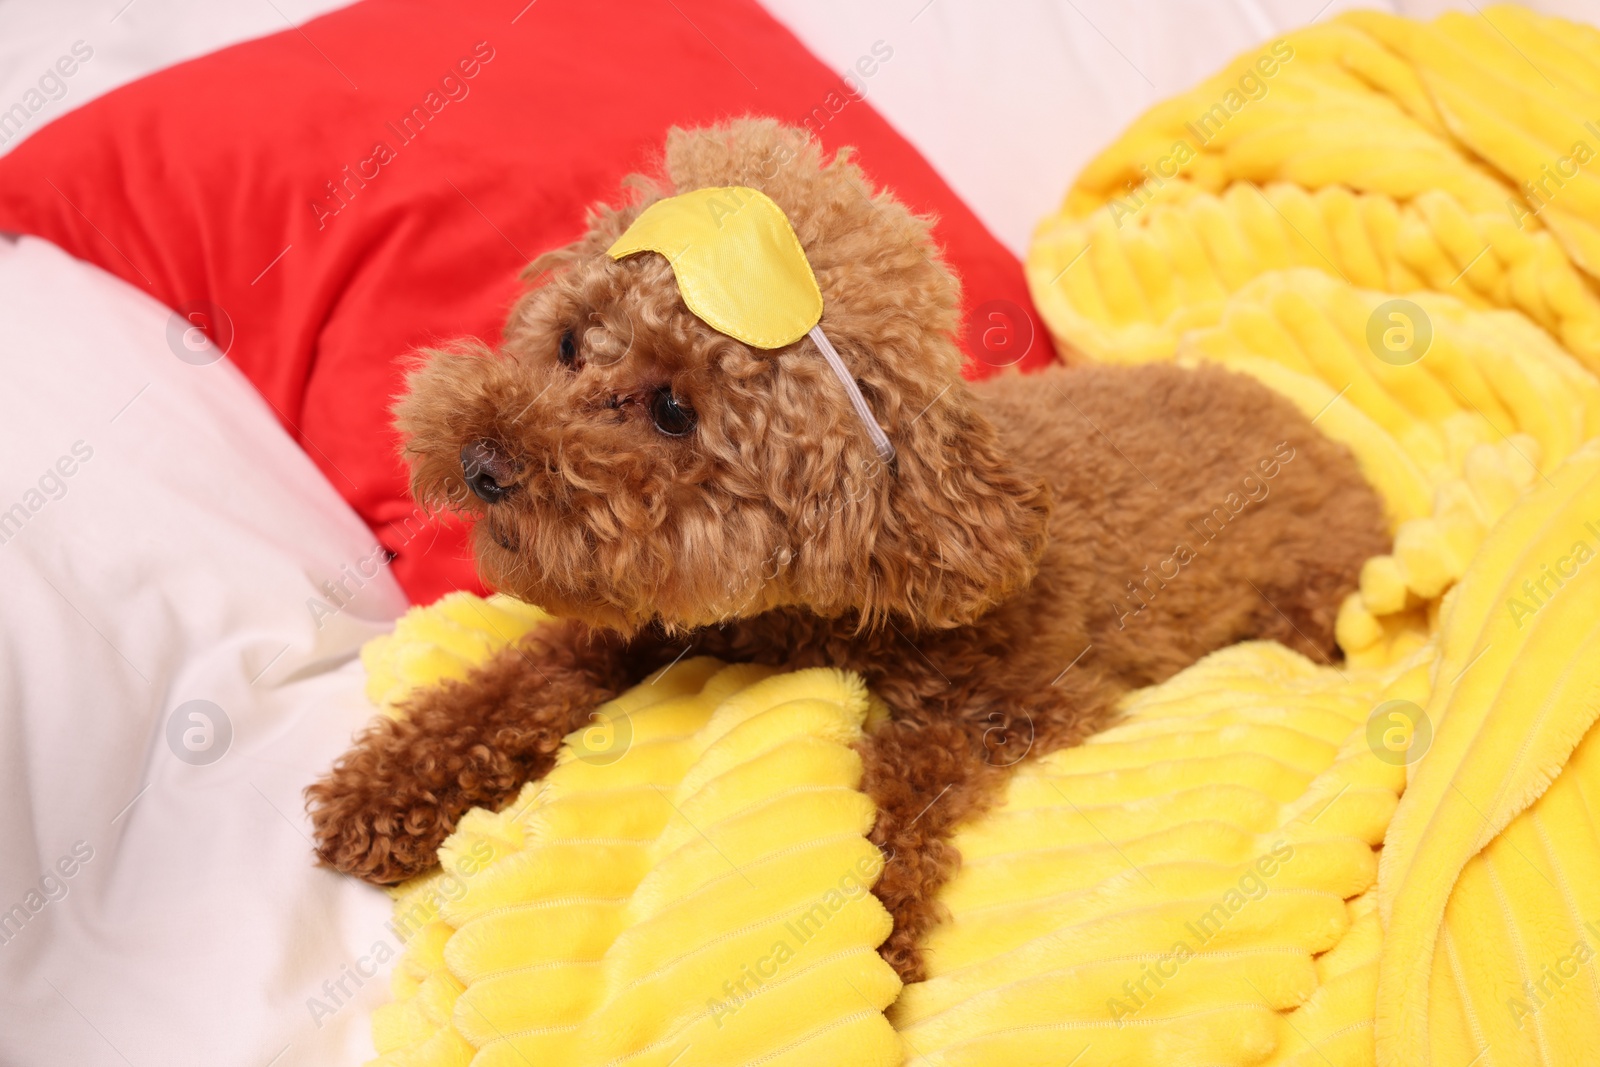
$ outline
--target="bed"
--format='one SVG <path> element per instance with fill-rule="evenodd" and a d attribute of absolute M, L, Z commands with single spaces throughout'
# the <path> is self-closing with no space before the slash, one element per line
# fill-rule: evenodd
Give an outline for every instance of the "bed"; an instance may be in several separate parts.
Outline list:
<path fill-rule="evenodd" d="M 406 501 L 382 413 L 406 350 L 461 334 L 492 335 L 524 261 L 577 227 L 584 198 L 638 162 L 647 127 L 757 105 L 813 122 L 826 143 L 863 142 L 867 166 L 943 217 L 941 233 L 967 280 L 969 307 L 1003 300 L 1018 319 L 1036 323 L 1017 260 L 1072 175 L 1148 105 L 1192 85 L 1240 50 L 1347 5 L 1267 0 L 1129 4 L 1028 1 L 997 10 L 930 0 L 862 7 L 841 1 L 635 5 L 638 26 L 610 42 L 593 15 L 560 0 L 472 4 L 448 15 L 404 3 L 219 5 L 118 0 L 0 8 L 0 231 L 0 361 L 0 611 L 0 785 L 7 797 L 0 820 L 0 1063 L 349 1064 L 372 1057 L 367 1016 L 386 994 L 383 962 L 397 945 L 385 894 L 313 866 L 301 794 L 371 714 L 356 653 L 409 605 L 474 583 L 459 530 L 419 515 Z M 588 126 L 551 120 L 531 191 L 463 159 L 434 175 L 423 140 L 376 164 L 357 85 L 425 106 L 434 137 L 472 142 L 501 121 L 491 81 L 541 57 L 541 39 L 588 42 L 571 79 L 600 110 L 634 103 L 649 79 L 613 88 L 604 48 L 661 52 L 658 26 L 717 78 L 678 86 L 629 126 L 593 136 L 596 164 L 582 168 Z M 304 269 L 299 259 L 332 231 L 327 257 Z M 321 174 L 329 192 L 279 201 Z M 1053 358 L 1040 327 L 1031 361 Z"/>

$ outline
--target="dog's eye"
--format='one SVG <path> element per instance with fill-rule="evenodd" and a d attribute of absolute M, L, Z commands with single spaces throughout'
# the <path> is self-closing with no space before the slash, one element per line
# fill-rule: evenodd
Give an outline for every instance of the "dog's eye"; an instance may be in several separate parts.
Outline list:
<path fill-rule="evenodd" d="M 656 392 L 651 404 L 651 413 L 656 429 L 669 436 L 684 436 L 694 429 L 697 419 L 694 411 L 675 397 L 670 388 L 663 387 Z"/>
<path fill-rule="evenodd" d="M 574 364 L 576 357 L 576 346 L 574 337 L 571 331 L 565 331 L 561 337 L 559 344 L 559 358 L 561 363 L 570 367 Z"/>

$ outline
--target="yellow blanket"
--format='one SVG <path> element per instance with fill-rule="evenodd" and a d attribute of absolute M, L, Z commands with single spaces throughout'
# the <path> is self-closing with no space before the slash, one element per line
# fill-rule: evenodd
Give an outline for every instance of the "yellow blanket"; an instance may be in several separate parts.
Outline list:
<path fill-rule="evenodd" d="M 875 953 L 887 920 L 868 890 L 882 862 L 864 839 L 873 818 L 850 746 L 874 711 L 857 679 L 824 670 L 789 674 L 692 660 L 619 697 L 505 813 L 472 812 L 441 851 L 442 869 L 396 893 L 396 927 L 410 938 L 373 1031 L 382 1065 L 798 1063 L 1071 1065 L 1574 1065 L 1600 1053 L 1600 563 L 1600 183 L 1600 32 L 1503 6 L 1423 24 L 1368 12 L 1348 15 L 1252 50 L 1198 89 L 1155 107 L 1079 176 L 1059 214 L 1041 224 L 1026 264 L 1036 301 L 1067 359 L 1220 361 L 1279 389 L 1354 453 L 1384 499 L 1397 536 L 1393 553 L 1370 561 L 1338 621 L 1347 664 L 1321 668 L 1271 643 L 1231 647 L 1124 703 L 1122 720 L 1084 746 L 1019 764 L 999 806 L 957 836 L 965 864 L 941 897 L 950 915 L 926 943 L 930 978 L 903 990 Z M 464 672 L 543 617 L 520 604 L 455 595 L 409 616 L 364 653 L 375 703 Z"/>
<path fill-rule="evenodd" d="M 398 892 L 393 927 L 409 940 L 392 982 L 397 1001 L 376 1013 L 372 1028 L 382 1064 L 671 1064 L 851 1062 L 889 1067 L 900 1062 L 899 1042 L 883 1014 L 901 983 L 875 950 L 891 930 L 888 914 L 870 892 L 883 858 L 865 838 L 877 813 L 860 791 L 861 759 L 849 745 L 859 737 L 870 701 L 858 677 L 821 669 L 776 676 L 770 668 L 723 665 L 705 658 L 681 662 L 598 710 L 595 729 L 609 736 L 567 745 L 553 771 L 500 813 L 473 810 L 440 850 L 441 868 Z M 458 593 L 451 606 L 477 606 Z"/>
<path fill-rule="evenodd" d="M 872 709 L 858 679 L 827 670 L 787 674 L 689 659 L 598 710 L 594 726 L 571 738 L 556 769 L 501 813 L 471 812 L 441 850 L 442 869 L 397 890 L 394 928 L 409 940 L 392 982 L 396 999 L 372 1023 L 382 1065 L 653 1064 L 991 1062 L 994 1057 L 1055 1064 L 1082 1050 L 1085 1062 L 1168 1062 L 1171 1049 L 1205 1050 L 1209 1062 L 1255 1062 L 1286 1043 L 1285 1013 L 1302 1003 L 1300 1029 L 1346 1022 L 1352 995 L 1369 1022 L 1376 969 L 1376 851 L 1404 783 L 1404 767 L 1366 744 L 1368 711 L 1388 691 L 1418 694 L 1421 670 L 1319 667 L 1274 643 L 1251 643 L 1226 650 L 1127 702 L 1124 721 L 1084 746 L 1020 765 L 999 808 L 957 838 L 967 863 L 943 895 L 952 916 L 927 945 L 931 979 L 904 991 L 873 950 L 888 933 L 887 916 L 868 891 L 882 863 L 865 838 L 874 811 L 859 791 L 860 761 L 849 748 Z M 514 602 L 456 594 L 408 616 L 364 652 L 374 701 L 458 675 L 540 618 Z"/>
<path fill-rule="evenodd" d="M 1447 1065 L 1577 1063 L 1600 1055 L 1600 972 L 1593 961 L 1600 917 L 1593 895 L 1600 854 L 1588 802 L 1597 796 L 1589 729 L 1600 710 L 1600 655 L 1593 645 L 1600 612 L 1600 503 L 1594 496 L 1600 355 L 1600 31 L 1505 6 L 1424 24 L 1362 11 L 1252 50 L 1196 90 L 1155 107 L 1078 177 L 1060 212 L 1040 225 L 1027 262 L 1034 296 L 1066 358 L 1215 360 L 1252 375 L 1294 399 L 1331 436 L 1347 443 L 1386 500 L 1397 535 L 1393 554 L 1370 561 L 1338 624 L 1351 664 L 1402 670 L 1369 721 L 1374 754 L 1396 742 L 1412 778 L 1385 839 L 1378 891 L 1362 898 L 1375 924 L 1359 952 L 1345 940 L 1317 962 L 1367 960 L 1331 979 L 1283 1020 L 1273 1061 Z M 1186 1041 L 1169 1062 L 1255 1063 L 1251 1056 Z"/>

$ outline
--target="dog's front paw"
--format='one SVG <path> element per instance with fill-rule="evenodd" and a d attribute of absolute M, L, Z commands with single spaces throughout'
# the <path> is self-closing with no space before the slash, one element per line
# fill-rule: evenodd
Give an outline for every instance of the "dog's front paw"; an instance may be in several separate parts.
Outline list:
<path fill-rule="evenodd" d="M 435 865 L 438 848 L 472 807 L 500 810 L 529 781 L 542 776 L 552 766 L 564 737 L 588 721 L 591 710 L 614 696 L 623 675 L 620 642 L 594 641 L 582 630 L 559 628 L 534 634 L 491 658 L 465 678 L 417 691 L 403 704 L 399 717 L 375 719 L 323 779 L 306 790 L 319 859 L 328 866 L 376 884 L 398 883 Z"/>
<path fill-rule="evenodd" d="M 419 694 L 399 719 L 377 719 L 362 733 L 325 778 L 305 790 L 319 858 L 325 865 L 375 884 L 395 884 L 436 864 L 438 849 L 470 807 L 481 806 L 496 810 L 530 777 L 542 772 L 560 743 L 560 729 L 532 729 L 483 713 L 486 707 L 514 720 L 529 713 L 500 689 L 457 683 Z"/>
<path fill-rule="evenodd" d="M 316 854 L 323 864 L 380 886 L 398 883 L 436 864 L 438 848 L 453 829 L 453 822 L 435 797 L 397 782 L 378 782 L 343 765 L 306 791 L 314 832 Z"/>

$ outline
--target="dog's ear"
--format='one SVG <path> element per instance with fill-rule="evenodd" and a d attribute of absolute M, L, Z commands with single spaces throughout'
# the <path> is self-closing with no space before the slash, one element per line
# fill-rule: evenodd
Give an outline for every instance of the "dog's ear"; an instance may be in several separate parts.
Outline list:
<path fill-rule="evenodd" d="M 862 575 L 863 618 L 899 615 L 920 629 L 966 625 L 1031 582 L 1046 544 L 1051 498 L 1041 479 L 1017 468 L 1005 450 L 994 425 L 977 410 L 965 385 L 956 380 L 910 428 L 897 434 L 897 459 L 882 475 L 881 503 Z"/>

